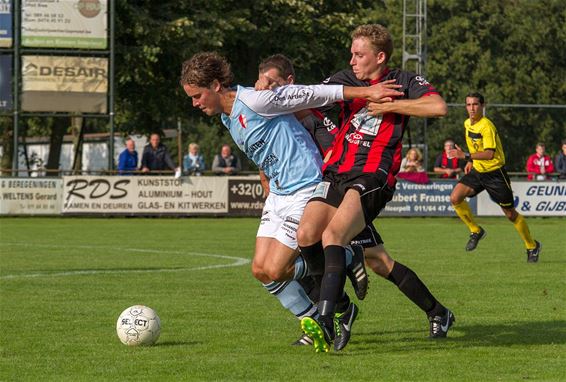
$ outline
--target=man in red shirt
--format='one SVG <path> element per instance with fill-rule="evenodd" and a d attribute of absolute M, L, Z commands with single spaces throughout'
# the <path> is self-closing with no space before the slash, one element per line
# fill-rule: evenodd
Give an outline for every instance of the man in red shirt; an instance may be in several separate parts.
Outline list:
<path fill-rule="evenodd" d="M 551 157 L 545 154 L 545 143 L 537 143 L 536 148 L 536 153 L 531 155 L 527 160 L 526 169 L 528 173 L 528 179 L 531 180 L 539 180 L 537 181 L 547 180 L 548 178 L 547 174 L 554 172 L 554 167 Z"/>
<path fill-rule="evenodd" d="M 394 84 L 405 94 L 381 103 L 368 103 L 361 99 L 340 102 L 340 129 L 333 144 L 332 153 L 323 168 L 324 176 L 306 207 L 298 229 L 297 236 L 302 253 L 306 256 L 320 256 L 320 251 L 324 251 L 325 267 L 319 303 L 320 321 L 305 317 L 301 323 L 303 329 L 314 341 L 316 351 L 327 351 L 334 336 L 333 319 L 337 301 L 341 298 L 346 277 L 345 262 L 345 248 L 355 236 L 374 220 L 393 195 L 395 184 L 395 176 L 399 170 L 401 161 L 402 137 L 410 116 L 425 117 L 437 117 L 446 115 L 448 106 L 433 86 L 420 75 L 386 67 L 393 49 L 391 36 L 386 28 L 380 25 L 364 25 L 357 28 L 352 34 L 350 70 L 341 71 L 327 79 L 324 83 L 360 86 L 358 82 Z M 390 274 L 402 284 L 414 285 L 428 305 L 426 310 L 431 324 L 431 337 L 444 337 L 455 318 L 453 314 L 419 286 L 421 282 L 409 269 L 400 265 Z"/>
<path fill-rule="evenodd" d="M 444 143 L 444 149 L 442 153 L 437 156 L 434 167 L 434 173 L 440 174 L 441 178 L 457 178 L 463 173 L 463 169 L 466 163 L 456 157 L 450 157 L 448 154 L 449 150 L 455 149 L 455 142 L 451 139 L 446 139 Z"/>

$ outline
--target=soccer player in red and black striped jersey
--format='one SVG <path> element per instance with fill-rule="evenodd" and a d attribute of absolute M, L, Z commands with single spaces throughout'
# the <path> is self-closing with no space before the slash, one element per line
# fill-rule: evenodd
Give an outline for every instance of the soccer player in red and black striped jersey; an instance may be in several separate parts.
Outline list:
<path fill-rule="evenodd" d="M 396 284 L 403 293 L 425 312 L 430 311 L 436 300 L 432 297 L 428 297 L 430 293 L 425 285 L 411 269 L 397 262 L 389 256 L 385 248 L 381 237 L 373 225 L 369 224 L 364 230 L 353 239 L 351 243 L 364 247 L 364 255 L 368 264 L 374 272 Z M 331 152 L 333 142 L 339 129 L 327 114 L 330 110 L 326 109 L 311 109 L 294 114 L 308 131 L 318 145 L 321 155 L 326 158 Z M 276 54 L 265 59 L 259 66 L 259 75 L 260 79 L 256 84 L 256 90 L 295 83 L 295 72 L 290 59 L 280 54 Z M 337 310 L 340 315 L 337 321 L 341 328 L 340 335 L 335 339 L 334 346 L 336 350 L 342 349 L 347 343 L 351 329 L 351 324 L 355 319 L 357 312 L 348 308 L 353 305 L 348 298 L 337 304 Z M 313 281 L 319 285 L 312 285 L 313 279 L 304 279 L 299 281 L 313 302 L 318 303 L 320 283 L 318 275 Z M 300 345 L 312 344 L 312 340 L 305 335 L 293 344 Z M 353 85 L 368 86 L 368 82 L 355 79 Z M 407 277 L 416 279 L 412 282 L 403 282 Z M 264 186 L 268 194 L 268 188 Z"/>
<path fill-rule="evenodd" d="M 404 95 L 394 98 L 383 98 L 380 103 L 369 103 L 360 99 L 340 102 L 339 131 L 334 142 L 330 158 L 323 167 L 324 177 L 306 207 L 297 234 L 300 248 L 304 256 L 315 256 L 323 250 L 325 258 L 325 272 L 323 278 L 319 305 L 320 321 L 306 317 L 301 323 L 303 330 L 316 342 L 331 342 L 334 336 L 333 320 L 336 304 L 342 295 L 346 276 L 345 263 L 345 248 L 356 235 L 375 219 L 394 193 L 395 176 L 399 170 L 401 161 L 402 137 L 410 116 L 423 117 L 440 117 L 448 113 L 446 104 L 436 89 L 420 75 L 386 67 L 393 50 L 392 38 L 387 29 L 380 25 L 362 25 L 352 32 L 350 70 L 344 70 L 328 78 L 324 83 L 357 86 L 381 83 L 389 86 L 394 85 Z M 419 301 L 429 317 L 432 337 L 444 337 L 454 320 L 453 314 L 435 299 L 413 271 L 396 262 L 388 277 L 415 301 Z"/>

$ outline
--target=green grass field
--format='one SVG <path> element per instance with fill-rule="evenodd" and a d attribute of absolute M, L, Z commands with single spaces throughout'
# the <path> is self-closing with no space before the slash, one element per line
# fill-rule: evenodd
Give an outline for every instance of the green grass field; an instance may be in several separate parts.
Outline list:
<path fill-rule="evenodd" d="M 299 323 L 251 277 L 250 265 L 258 219 L 160 219 L 0 218 L 0 265 L 1 349 L 0 380 L 46 381 L 123 380 L 328 381 L 401 381 L 566 380 L 566 219 L 527 219 L 534 236 L 544 244 L 539 264 L 527 264 L 522 242 L 511 224 L 501 218 L 478 219 L 489 233 L 474 253 L 466 253 L 463 248 L 467 240 L 466 227 L 456 219 L 445 218 L 380 219 L 377 224 L 393 257 L 411 267 L 428 285 L 432 292 L 456 314 L 457 321 L 446 340 L 429 341 L 427 317 L 400 293 L 394 285 L 372 274 L 369 295 L 360 305 L 361 310 L 350 345 L 340 353 L 315 354 L 311 348 L 289 346 L 300 334 Z M 122 310 L 133 304 L 145 304 L 156 310 L 163 321 L 160 341 L 154 347 L 130 348 L 120 344 L 115 332 L 116 319 Z"/>

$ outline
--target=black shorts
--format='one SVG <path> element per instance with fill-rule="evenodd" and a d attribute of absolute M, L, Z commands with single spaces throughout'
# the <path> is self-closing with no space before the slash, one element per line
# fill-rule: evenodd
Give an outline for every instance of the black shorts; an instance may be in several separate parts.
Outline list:
<path fill-rule="evenodd" d="M 371 248 L 384 243 L 383 241 L 373 224 L 368 224 L 364 229 L 364 230 L 351 240 L 351 244 L 359 245 L 365 248 Z"/>
<path fill-rule="evenodd" d="M 349 189 L 353 189 L 359 192 L 366 225 L 370 225 L 393 196 L 394 190 L 387 186 L 385 180 L 374 173 L 342 174 L 326 173 L 314 192 L 313 195 L 309 201 L 320 201 L 337 208 L 339 207 L 346 193 Z"/>
<path fill-rule="evenodd" d="M 514 207 L 514 200 L 509 177 L 504 167 L 498 169 L 493 171 L 481 173 L 473 169 L 467 174 L 462 177 L 459 182 L 473 189 L 474 191 L 474 196 L 485 190 L 487 191 L 493 201 L 503 208 L 510 209 Z"/>

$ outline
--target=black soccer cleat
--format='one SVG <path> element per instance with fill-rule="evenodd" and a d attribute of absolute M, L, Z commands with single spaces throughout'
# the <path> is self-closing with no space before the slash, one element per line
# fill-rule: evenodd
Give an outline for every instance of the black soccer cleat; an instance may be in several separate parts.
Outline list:
<path fill-rule="evenodd" d="M 430 329 L 429 338 L 446 338 L 448 331 L 455 321 L 455 315 L 449 310 L 447 308 L 443 316 L 429 316 Z"/>
<path fill-rule="evenodd" d="M 527 262 L 530 263 L 534 263 L 538 262 L 539 258 L 539 255 L 541 251 L 542 247 L 541 243 L 535 240 L 536 245 L 534 249 L 527 249 Z"/>
<path fill-rule="evenodd" d="M 471 233 L 470 236 L 469 240 L 465 247 L 466 251 L 471 251 L 475 250 L 477 246 L 479 241 L 484 238 L 487 234 L 485 230 L 481 227 L 480 226 L 480 231 L 477 233 Z"/>
<path fill-rule="evenodd" d="M 365 263 L 363 251 L 363 247 L 356 245 L 351 245 L 352 251 L 353 253 L 352 262 L 348 268 L 346 269 L 346 273 L 351 282 L 354 289 L 356 295 L 359 300 L 362 300 L 366 297 L 369 283 L 369 278 L 365 267 Z"/>
<path fill-rule="evenodd" d="M 293 346 L 312 346 L 313 344 L 313 340 L 306 334 L 302 334 L 300 338 L 291 344 Z"/>
<path fill-rule="evenodd" d="M 349 307 L 345 312 L 341 313 L 336 313 L 334 322 L 335 326 L 335 330 L 334 349 L 338 351 L 342 350 L 348 343 L 350 339 L 351 335 L 352 326 L 358 314 L 359 310 L 357 306 L 353 303 L 350 303 Z"/>

